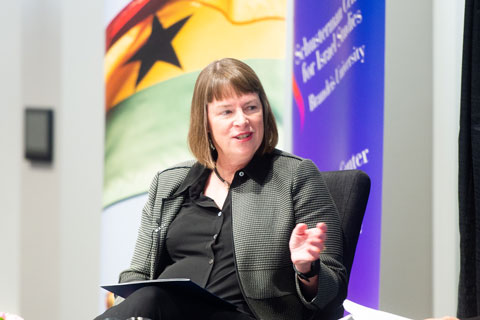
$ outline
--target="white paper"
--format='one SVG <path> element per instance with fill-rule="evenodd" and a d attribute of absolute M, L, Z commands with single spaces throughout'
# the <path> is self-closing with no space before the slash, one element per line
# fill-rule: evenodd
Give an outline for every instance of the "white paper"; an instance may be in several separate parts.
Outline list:
<path fill-rule="evenodd" d="M 408 318 L 407 318 L 396 315 L 390 313 L 369 308 L 353 302 L 349 300 L 345 300 L 343 304 L 346 311 L 350 313 L 354 320 L 413 320 Z M 341 318 L 344 319 L 346 318 Z"/>

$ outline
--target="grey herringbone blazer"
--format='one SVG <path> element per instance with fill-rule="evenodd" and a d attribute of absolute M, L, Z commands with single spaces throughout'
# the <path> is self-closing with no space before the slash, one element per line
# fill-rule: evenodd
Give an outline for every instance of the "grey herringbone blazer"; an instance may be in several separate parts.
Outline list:
<path fill-rule="evenodd" d="M 263 157 L 264 174 L 261 179 L 248 179 L 231 188 L 234 253 L 241 289 L 248 304 L 258 319 L 305 319 L 317 310 L 326 306 L 346 291 L 346 274 L 342 262 L 342 241 L 340 224 L 338 214 L 321 174 L 312 162 L 275 149 L 272 154 Z M 184 200 L 183 194 L 179 188 L 195 162 L 190 161 L 159 172 L 155 177 L 150 188 L 148 201 L 143 210 L 141 224 L 132 262 L 130 268 L 121 273 L 120 282 L 151 279 L 157 278 L 164 268 L 162 256 L 165 252 L 165 239 L 168 228 L 178 212 Z M 317 297 L 308 302 L 303 298 L 292 266 L 288 244 L 291 233 L 295 225 L 301 222 L 307 223 L 310 228 L 318 222 L 325 222 L 328 227 L 326 247 L 320 258 L 321 262 Z"/>

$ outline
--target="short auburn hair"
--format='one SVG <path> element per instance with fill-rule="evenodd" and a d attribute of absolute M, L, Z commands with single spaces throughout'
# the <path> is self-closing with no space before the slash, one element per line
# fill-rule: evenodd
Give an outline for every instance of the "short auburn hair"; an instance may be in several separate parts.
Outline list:
<path fill-rule="evenodd" d="M 211 150 L 209 140 L 207 112 L 207 105 L 214 100 L 218 101 L 230 97 L 234 94 L 238 96 L 249 93 L 257 93 L 262 104 L 264 132 L 262 143 L 256 153 L 261 155 L 272 152 L 277 144 L 278 140 L 278 133 L 274 115 L 262 85 L 258 77 L 251 67 L 241 61 L 231 58 L 225 58 L 211 63 L 201 71 L 196 81 L 191 104 L 190 123 L 188 137 L 188 143 L 191 151 L 195 158 L 202 164 L 210 169 L 214 168 L 217 155 L 216 152 Z"/>

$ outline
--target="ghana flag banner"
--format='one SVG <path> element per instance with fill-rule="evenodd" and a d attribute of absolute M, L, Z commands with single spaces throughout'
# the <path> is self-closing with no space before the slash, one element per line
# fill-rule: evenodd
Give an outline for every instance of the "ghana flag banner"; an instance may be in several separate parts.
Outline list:
<path fill-rule="evenodd" d="M 225 0 L 183 1 L 133 0 L 107 26 L 105 63 L 106 107 L 107 119 L 106 130 L 104 193 L 104 207 L 119 201 L 146 192 L 153 176 L 159 170 L 180 161 L 192 158 L 185 143 L 188 130 L 190 105 L 195 80 L 200 70 L 214 60 L 226 57 L 233 57 L 247 62 L 258 74 L 265 88 L 280 124 L 282 118 L 280 113 L 285 95 L 285 0 L 259 0 L 247 1 Z"/>
<path fill-rule="evenodd" d="M 324 1 L 310 0 L 296 0 L 294 7 L 294 40 L 295 48 L 293 66 L 293 149 L 295 154 L 312 159 L 321 170 L 337 170 L 360 169 L 366 172 L 371 178 L 371 192 L 364 219 L 349 283 L 348 298 L 363 305 L 374 308 L 378 307 L 379 297 L 381 208 L 383 141 L 385 1 L 329 0 Z"/>
<path fill-rule="evenodd" d="M 214 60 L 226 57 L 233 57 L 244 61 L 256 71 L 263 84 L 277 119 L 280 136 L 282 138 L 282 112 L 285 108 L 286 75 L 285 58 L 286 0 L 205 0 L 201 1 L 157 0 L 106 0 L 106 43 L 105 66 L 106 104 L 105 167 L 101 243 L 101 283 L 115 283 L 120 271 L 128 267 L 132 256 L 142 208 L 146 201 L 146 193 L 156 172 L 176 163 L 192 158 L 187 146 L 190 105 L 195 81 L 201 69 Z M 105 292 L 101 291 L 99 296 L 100 312 L 105 308 Z"/>

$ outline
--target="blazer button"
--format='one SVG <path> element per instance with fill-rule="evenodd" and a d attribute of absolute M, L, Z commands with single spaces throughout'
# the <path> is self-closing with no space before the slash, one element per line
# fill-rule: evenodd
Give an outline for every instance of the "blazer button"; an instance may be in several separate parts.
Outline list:
<path fill-rule="evenodd" d="M 211 265 L 212 263 L 213 265 L 214 260 L 215 259 L 210 259 L 208 263 Z"/>
<path fill-rule="evenodd" d="M 239 174 L 240 177 L 243 177 L 244 176 L 244 172 L 242 171 L 240 171 Z"/>

